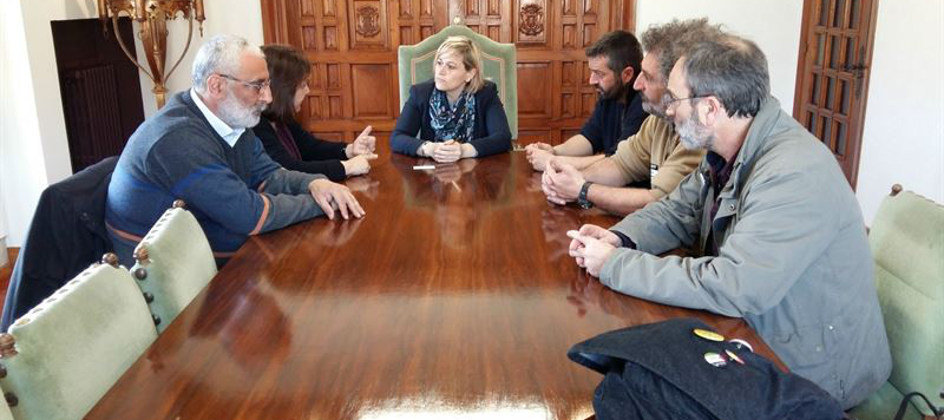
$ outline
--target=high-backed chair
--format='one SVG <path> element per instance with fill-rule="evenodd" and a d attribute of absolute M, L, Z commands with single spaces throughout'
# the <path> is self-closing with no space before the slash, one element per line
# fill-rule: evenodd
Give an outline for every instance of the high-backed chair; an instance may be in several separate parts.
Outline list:
<path fill-rule="evenodd" d="M 410 87 L 415 84 L 423 82 L 432 78 L 435 52 L 445 39 L 451 36 L 466 36 L 474 41 L 482 53 L 483 76 L 497 85 L 513 139 L 517 138 L 518 131 L 516 50 L 514 44 L 499 43 L 475 32 L 463 25 L 451 25 L 417 44 L 398 47 L 398 59 L 400 102 L 401 110 L 408 99 Z"/>
<path fill-rule="evenodd" d="M 118 264 L 117 256 L 107 253 L 102 262 L 83 271 L 15 322 L 6 334 L 0 335 L 0 385 L 16 420 L 77 420 L 82 418 L 156 338 L 157 334 L 144 301 L 129 272 Z"/>
<path fill-rule="evenodd" d="M 0 420 L 13 420 L 14 418 L 8 403 L 4 399 L 0 403 Z"/>
<path fill-rule="evenodd" d="M 162 332 L 209 282 L 218 272 L 211 248 L 203 231 L 195 217 L 185 209 L 183 200 L 178 200 L 162 215 L 135 249 L 134 255 L 136 263 L 131 270 L 150 308 L 153 320 L 159 332 Z"/>
<path fill-rule="evenodd" d="M 869 235 L 869 240 L 875 262 L 875 278 L 893 362 L 892 374 L 887 383 L 866 402 L 849 412 L 859 420 L 892 419 L 905 394 L 916 391 L 924 394 L 937 406 L 944 406 L 944 401 L 939 394 L 944 388 L 944 207 L 910 191 L 901 192 L 901 186 L 896 184 L 890 196 L 884 199 L 874 220 Z M 916 398 L 905 419 L 921 419 L 914 407 L 918 406 L 925 415 L 931 415 L 925 404 Z"/>

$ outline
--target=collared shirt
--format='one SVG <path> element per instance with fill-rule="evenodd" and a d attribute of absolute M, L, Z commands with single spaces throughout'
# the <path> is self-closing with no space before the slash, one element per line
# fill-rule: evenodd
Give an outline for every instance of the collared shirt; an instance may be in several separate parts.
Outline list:
<path fill-rule="evenodd" d="M 236 143 L 245 130 L 245 128 L 233 129 L 213 113 L 206 105 L 195 90 L 196 89 L 190 88 L 190 95 L 197 107 L 207 120 L 216 133 L 220 135 L 228 145 L 234 147 Z"/>
<path fill-rule="evenodd" d="M 720 155 L 710 150 L 705 157 L 708 164 L 709 174 L 711 186 L 715 192 L 715 199 L 710 210 L 709 220 L 714 220 L 719 208 L 721 199 L 720 192 L 728 182 L 733 171 L 735 159 L 727 161 Z M 708 242 L 708 249 L 704 250 L 706 255 L 717 256 L 720 245 L 714 236 L 713 229 L 709 233 L 710 239 Z M 737 151 L 734 156 L 738 155 Z"/>

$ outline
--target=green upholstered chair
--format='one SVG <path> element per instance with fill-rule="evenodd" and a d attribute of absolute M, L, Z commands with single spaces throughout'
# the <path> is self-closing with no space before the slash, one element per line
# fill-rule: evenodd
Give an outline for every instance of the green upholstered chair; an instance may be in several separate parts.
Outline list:
<path fill-rule="evenodd" d="M 129 272 L 118 264 L 117 255 L 105 254 L 104 263 L 93 265 L 62 286 L 52 295 L 14 322 L 8 333 L 0 335 L 0 361 L 6 374 L 0 376 L 0 384 L 15 420 L 77 420 L 82 418 L 156 338 L 157 334 L 145 303 Z"/>
<path fill-rule="evenodd" d="M 884 199 L 875 218 L 869 234 L 869 240 L 875 262 L 875 278 L 893 361 L 892 375 L 884 386 L 864 403 L 849 412 L 859 420 L 886 419 L 893 418 L 904 395 L 914 391 L 924 393 L 937 407 L 944 404 L 939 394 L 944 387 L 944 207 L 909 191 L 901 192 L 901 185 L 895 185 L 890 196 Z M 922 401 L 911 406 L 905 419 L 921 419 L 914 406 L 920 407 L 925 415 L 931 415 Z"/>
<path fill-rule="evenodd" d="M 134 254 L 137 263 L 131 270 L 149 306 L 158 332 L 162 332 L 207 284 L 218 272 L 211 248 L 205 235 L 197 220 L 189 211 L 185 210 L 183 200 L 177 200 L 172 208 L 165 211 L 136 248 Z"/>
<path fill-rule="evenodd" d="M 475 32 L 463 25 L 451 25 L 417 44 L 398 47 L 398 59 L 400 102 L 401 110 L 409 97 L 409 90 L 412 85 L 423 82 L 432 78 L 435 52 L 443 41 L 450 36 L 466 36 L 474 41 L 482 53 L 483 76 L 488 80 L 496 84 L 505 110 L 513 140 L 517 139 L 518 131 L 517 106 L 517 89 L 516 52 L 515 45 L 499 43 Z"/>
<path fill-rule="evenodd" d="M 0 403 L 0 420 L 13 420 L 14 418 L 8 403 L 4 399 Z"/>

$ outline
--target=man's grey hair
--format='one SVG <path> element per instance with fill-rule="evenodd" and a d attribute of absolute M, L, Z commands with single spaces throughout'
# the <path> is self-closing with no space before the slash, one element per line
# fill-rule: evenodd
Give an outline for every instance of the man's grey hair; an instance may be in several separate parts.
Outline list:
<path fill-rule="evenodd" d="M 710 95 L 718 98 L 725 108 L 729 117 L 754 117 L 770 95 L 770 86 L 767 59 L 764 54 L 754 42 L 734 35 L 729 35 L 721 39 L 699 43 L 684 56 L 684 68 L 691 97 L 706 96 Z"/>
<path fill-rule="evenodd" d="M 647 54 L 656 54 L 659 58 L 659 73 L 663 82 L 667 82 L 670 73 L 677 60 L 696 44 L 700 42 L 720 38 L 724 34 L 718 25 L 711 25 L 706 17 L 681 21 L 676 19 L 661 25 L 652 25 L 643 33 L 640 41 Z"/>
<path fill-rule="evenodd" d="M 191 74 L 193 87 L 200 93 L 205 93 L 207 86 L 206 82 L 209 76 L 215 73 L 220 74 L 233 75 L 239 72 L 242 56 L 244 52 L 264 58 L 264 54 L 258 46 L 249 44 L 244 38 L 232 35 L 218 35 L 211 38 L 202 45 L 195 56 Z"/>

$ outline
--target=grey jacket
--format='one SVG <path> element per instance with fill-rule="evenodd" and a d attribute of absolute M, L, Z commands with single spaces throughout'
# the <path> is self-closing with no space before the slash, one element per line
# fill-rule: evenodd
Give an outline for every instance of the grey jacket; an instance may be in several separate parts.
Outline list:
<path fill-rule="evenodd" d="M 846 409 L 863 400 L 884 383 L 890 374 L 891 360 L 873 278 L 873 265 L 860 208 L 831 151 L 782 110 L 777 100 L 770 97 L 755 118 L 735 162 L 731 178 L 719 193 L 710 186 L 706 159 L 670 195 L 625 218 L 611 229 L 631 237 L 639 249 L 618 248 L 604 264 L 600 277 L 602 283 L 623 293 L 671 305 L 706 310 L 728 316 L 743 317 L 793 372 L 810 379 L 839 400 Z M 719 256 L 688 258 L 654 256 L 681 246 L 705 249 L 711 225 L 719 244 Z M 721 204 L 714 220 L 709 220 L 709 210 L 717 194 Z"/>

